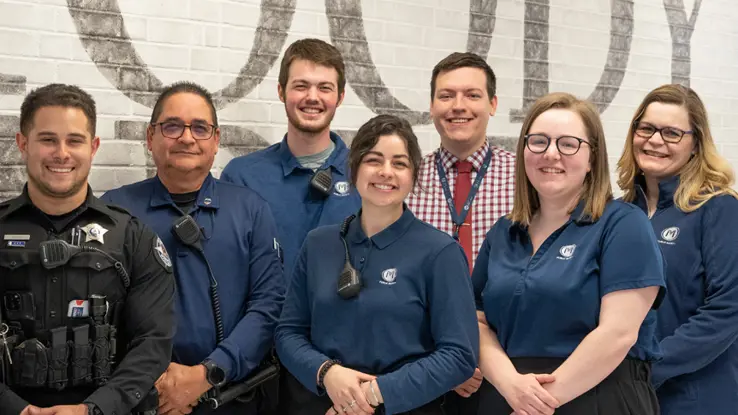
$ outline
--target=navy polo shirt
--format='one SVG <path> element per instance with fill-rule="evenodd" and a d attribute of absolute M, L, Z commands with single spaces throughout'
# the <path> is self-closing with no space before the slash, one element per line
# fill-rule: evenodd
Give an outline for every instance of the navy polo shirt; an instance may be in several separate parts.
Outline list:
<path fill-rule="evenodd" d="M 159 235 L 172 259 L 177 285 L 177 327 L 173 345 L 173 362 L 194 366 L 209 357 L 225 370 L 229 380 L 236 381 L 244 378 L 259 364 L 273 344 L 273 334 L 281 309 L 285 287 L 276 241 L 276 227 L 266 202 L 252 191 L 241 186 L 219 181 L 209 174 L 199 192 L 195 206 L 190 214 L 203 230 L 203 249 L 217 281 L 225 339 L 221 344 L 216 344 L 216 334 L 210 294 L 210 281 L 206 263 L 200 254 L 180 242 L 172 232 L 172 222 L 183 215 L 158 177 L 129 185 L 105 193 L 101 199 L 125 208 L 153 229 Z"/>
<path fill-rule="evenodd" d="M 665 287 L 662 256 L 646 216 L 637 207 L 618 201 L 610 201 L 602 216 L 596 222 L 583 215 L 584 201 L 575 209 L 567 223 L 551 234 L 534 254 L 528 230 L 504 216 L 489 231 L 481 248 L 472 276 L 478 310 L 484 311 L 489 325 L 495 331 L 502 346 L 509 357 L 540 357 L 567 358 L 588 334 L 598 326 L 602 296 L 615 291 L 655 286 Z M 641 326 L 637 342 L 627 356 L 649 361 L 658 358 L 659 350 L 655 335 L 655 313 L 652 309 Z M 657 308 L 662 297 L 661 292 L 652 308 Z"/>
<path fill-rule="evenodd" d="M 400 219 L 373 237 L 367 238 L 361 227 L 359 216 L 351 222 L 346 238 L 353 266 L 361 273 L 363 287 L 358 296 L 345 301 L 337 293 L 337 280 L 344 264 L 344 248 L 339 235 L 339 225 L 322 227 L 310 232 L 297 260 L 275 337 L 278 354 L 285 367 L 309 390 L 318 393 L 316 381 L 319 367 L 328 359 L 339 359 L 344 366 L 376 376 L 387 414 L 395 414 L 417 408 L 439 397 L 471 377 L 477 364 L 479 334 L 466 258 L 459 244 L 446 234 L 419 220 L 407 208 Z"/>
<path fill-rule="evenodd" d="M 336 147 L 320 169 L 330 168 L 333 180 L 333 187 L 330 195 L 326 198 L 311 196 L 309 183 L 314 174 L 313 170 L 301 166 L 288 147 L 286 135 L 282 141 L 262 150 L 233 159 L 225 166 L 220 179 L 249 187 L 256 192 L 268 202 L 277 224 L 279 239 L 284 251 L 284 263 L 285 275 L 290 275 L 299 250 L 309 231 L 319 226 L 336 224 L 359 209 L 361 204 L 358 192 L 350 184 L 347 163 L 348 149 L 341 138 L 335 133 L 330 134 Z"/>
<path fill-rule="evenodd" d="M 693 212 L 683 212 L 674 205 L 674 195 L 679 185 L 679 176 L 659 183 L 659 200 L 651 222 L 667 264 L 667 294 L 657 316 L 657 334 L 664 357 L 653 366 L 652 381 L 656 387 L 663 414 L 738 414 L 738 200 L 730 195 L 715 196 Z M 644 180 L 639 176 L 636 186 L 636 205 L 647 211 Z"/>

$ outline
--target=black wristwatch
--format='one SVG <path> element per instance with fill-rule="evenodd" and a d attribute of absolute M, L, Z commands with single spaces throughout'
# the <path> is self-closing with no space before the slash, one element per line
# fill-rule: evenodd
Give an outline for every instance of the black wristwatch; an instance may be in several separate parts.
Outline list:
<path fill-rule="evenodd" d="M 213 361 L 209 359 L 207 359 L 201 363 L 206 369 L 206 379 L 211 386 L 215 387 L 219 387 L 224 385 L 226 380 L 226 376 L 225 371 L 221 368 Z"/>
<path fill-rule="evenodd" d="M 88 415 L 103 415 L 103 413 L 99 408 L 98 406 L 93 403 L 89 402 L 86 403 L 88 410 Z"/>

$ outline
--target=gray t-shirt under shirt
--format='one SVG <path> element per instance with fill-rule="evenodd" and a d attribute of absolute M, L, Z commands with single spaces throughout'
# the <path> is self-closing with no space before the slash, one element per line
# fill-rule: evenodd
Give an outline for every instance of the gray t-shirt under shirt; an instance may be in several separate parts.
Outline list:
<path fill-rule="evenodd" d="M 321 167 L 329 157 L 335 148 L 335 144 L 331 139 L 329 147 L 324 150 L 320 152 L 315 154 L 298 157 L 296 157 L 301 166 L 312 169 L 314 171 Z"/>

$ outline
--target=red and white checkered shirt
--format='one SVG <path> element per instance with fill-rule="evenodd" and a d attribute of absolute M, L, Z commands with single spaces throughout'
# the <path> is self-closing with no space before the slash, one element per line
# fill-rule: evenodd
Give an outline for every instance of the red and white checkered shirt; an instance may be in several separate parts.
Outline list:
<path fill-rule="evenodd" d="M 513 206 L 515 154 L 497 147 L 486 144 L 466 159 L 473 164 L 471 179 L 473 183 L 488 151 L 492 151 L 492 155 L 490 165 L 475 197 L 470 212 L 472 224 L 472 243 L 473 257 L 475 261 L 486 234 L 497 220 L 511 211 Z M 423 158 L 415 190 L 411 192 L 406 201 L 411 211 L 420 219 L 453 236 L 454 225 L 436 167 L 436 156 L 440 155 L 443 168 L 448 179 L 451 192 L 453 193 L 458 171 L 455 165 L 458 158 L 442 147 Z"/>

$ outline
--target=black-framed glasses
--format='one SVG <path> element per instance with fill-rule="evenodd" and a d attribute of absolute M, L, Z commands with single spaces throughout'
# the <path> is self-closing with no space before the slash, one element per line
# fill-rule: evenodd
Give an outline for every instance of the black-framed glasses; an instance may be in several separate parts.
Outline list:
<path fill-rule="evenodd" d="M 584 143 L 591 146 L 591 144 L 587 141 L 577 137 L 564 135 L 555 139 L 557 150 L 563 155 L 575 155 L 579 150 L 582 143 Z M 544 134 L 527 134 L 525 137 L 527 147 L 532 153 L 539 154 L 546 152 L 550 145 L 552 140 L 552 138 Z"/>
<path fill-rule="evenodd" d="M 161 130 L 163 136 L 172 139 L 179 139 L 184 134 L 185 128 L 189 128 L 192 137 L 197 140 L 207 140 L 211 138 L 216 128 L 214 125 L 201 122 L 196 122 L 192 124 L 187 124 L 176 121 L 165 121 L 163 122 L 150 124 L 154 127 L 160 126 Z"/>
<path fill-rule="evenodd" d="M 643 138 L 649 139 L 657 132 L 659 132 L 663 141 L 670 143 L 679 143 L 685 134 L 693 134 L 693 130 L 685 131 L 675 127 L 665 127 L 659 128 L 647 122 L 637 122 L 635 125 L 635 134 Z"/>

